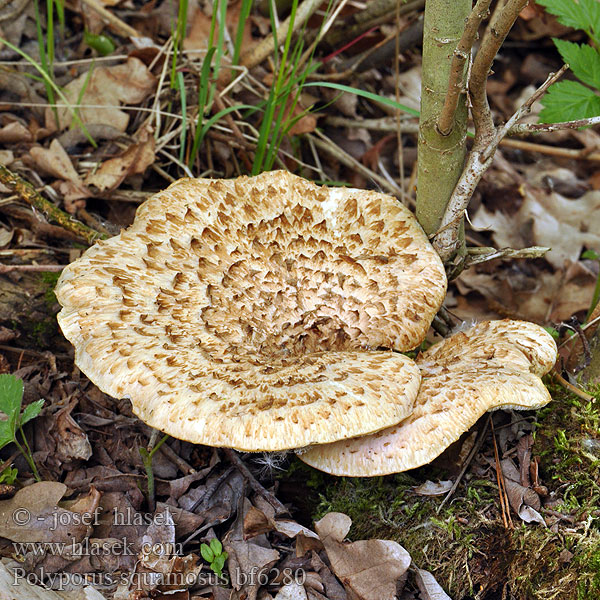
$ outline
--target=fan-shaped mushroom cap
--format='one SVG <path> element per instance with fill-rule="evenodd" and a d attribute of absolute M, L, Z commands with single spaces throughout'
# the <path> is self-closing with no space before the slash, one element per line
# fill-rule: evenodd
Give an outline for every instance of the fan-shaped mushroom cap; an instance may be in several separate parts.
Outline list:
<path fill-rule="evenodd" d="M 75 345 L 77 366 L 104 391 L 115 397 L 129 397 L 137 415 L 153 427 L 188 441 L 251 451 L 288 449 L 374 432 L 397 422 L 410 414 L 420 381 L 418 368 L 407 357 L 378 348 L 405 351 L 421 342 L 445 294 L 446 281 L 443 266 L 412 214 L 394 199 L 376 192 L 320 187 L 283 171 L 232 180 L 180 180 L 139 207 L 134 224 L 115 238 L 99 242 L 63 271 L 55 292 L 63 308 L 58 318 L 64 334 Z"/>
<path fill-rule="evenodd" d="M 551 369 L 556 359 L 556 343 L 542 327 L 527 322 L 504 320 L 479 323 L 467 331 L 458 333 L 435 345 L 417 358 L 423 379 L 413 413 L 398 425 L 367 436 L 314 447 L 299 453 L 300 459 L 312 466 L 335 475 L 358 476 L 376 476 L 405 471 L 431 462 L 466 431 L 487 411 L 504 408 L 523 409 L 537 409 L 552 400 L 540 377 Z"/>

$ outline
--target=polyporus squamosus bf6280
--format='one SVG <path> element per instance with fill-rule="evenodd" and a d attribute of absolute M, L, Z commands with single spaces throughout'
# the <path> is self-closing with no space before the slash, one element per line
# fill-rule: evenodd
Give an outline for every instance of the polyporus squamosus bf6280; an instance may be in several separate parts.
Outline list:
<path fill-rule="evenodd" d="M 420 344 L 445 295 L 446 281 L 443 266 L 412 214 L 392 197 L 369 191 L 321 187 L 282 171 L 231 180 L 180 180 L 139 207 L 134 224 L 115 238 L 97 243 L 62 273 L 55 292 L 63 307 L 58 319 L 64 334 L 75 345 L 75 361 L 82 371 L 108 395 L 131 398 L 134 411 L 151 426 L 188 441 L 251 451 L 273 451 L 344 439 L 377 431 L 401 421 L 411 413 L 420 382 L 419 370 L 411 360 L 393 351 L 407 351 Z"/>
<path fill-rule="evenodd" d="M 544 329 L 532 323 L 519 321 L 504 320 L 481 322 L 464 332 L 460 332 L 436 344 L 417 358 L 422 376 L 422 383 L 412 414 L 397 425 L 367 436 L 314 447 L 301 454 L 300 458 L 312 466 L 334 475 L 361 476 L 382 475 L 405 471 L 429 463 L 472 426 L 487 411 L 505 408 L 522 409 L 537 409 L 552 400 L 540 377 L 552 368 L 556 359 L 557 350 L 554 340 Z"/>

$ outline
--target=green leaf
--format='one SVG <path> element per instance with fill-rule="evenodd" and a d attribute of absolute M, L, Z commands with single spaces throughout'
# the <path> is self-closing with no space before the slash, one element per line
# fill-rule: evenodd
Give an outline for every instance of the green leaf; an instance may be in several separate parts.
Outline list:
<path fill-rule="evenodd" d="M 90 47 L 98 52 L 101 56 L 106 56 L 112 53 L 116 48 L 114 41 L 109 37 L 105 35 L 100 35 L 94 34 L 86 30 L 84 33 L 84 42 Z"/>
<path fill-rule="evenodd" d="M 14 484 L 18 475 L 18 470 L 15 468 L 7 467 L 0 475 L 0 483 L 2 483 L 10 485 Z"/>
<path fill-rule="evenodd" d="M 213 571 L 219 576 L 221 575 L 227 557 L 227 553 L 223 553 L 215 558 L 213 562 L 212 562 L 210 566 Z"/>
<path fill-rule="evenodd" d="M 2 374 L 0 377 L 0 410 L 9 416 L 13 413 L 20 410 L 24 389 L 23 381 L 13 375 L 7 374 Z"/>
<path fill-rule="evenodd" d="M 564 61 L 569 64 L 572 71 L 582 82 L 587 84 L 596 89 L 600 89 L 600 54 L 592 47 L 588 45 L 581 45 L 571 42 L 552 38 Z"/>
<path fill-rule="evenodd" d="M 223 548 L 221 542 L 217 539 L 215 538 L 210 541 L 210 548 L 213 552 L 215 556 L 219 555 L 223 552 Z"/>
<path fill-rule="evenodd" d="M 556 0 L 536 0 L 537 4 L 545 7 L 548 12 L 557 16 L 559 23 L 577 29 L 582 29 L 587 31 L 591 28 L 596 34 L 600 33 L 600 3 L 596 0 Z"/>
<path fill-rule="evenodd" d="M 5 420 L 6 421 L 0 421 L 0 449 L 14 441 L 15 432 L 11 425 L 9 421 Z"/>
<path fill-rule="evenodd" d="M 209 563 L 211 563 L 214 561 L 215 557 L 214 553 L 208 545 L 203 543 L 200 548 L 201 555 L 204 560 Z"/>
<path fill-rule="evenodd" d="M 590 89 L 578 82 L 570 81 L 562 81 L 552 85 L 541 101 L 545 108 L 541 111 L 539 116 L 541 123 L 552 123 L 587 118 L 600 115 L 600 98 Z"/>
<path fill-rule="evenodd" d="M 600 260 L 600 256 L 597 252 L 592 249 L 588 249 L 583 252 L 581 256 L 582 259 Z"/>
<path fill-rule="evenodd" d="M 41 411 L 42 407 L 44 403 L 44 399 L 40 399 L 39 401 L 33 402 L 26 406 L 21 416 L 20 421 L 21 426 L 25 425 L 26 423 L 39 415 Z"/>

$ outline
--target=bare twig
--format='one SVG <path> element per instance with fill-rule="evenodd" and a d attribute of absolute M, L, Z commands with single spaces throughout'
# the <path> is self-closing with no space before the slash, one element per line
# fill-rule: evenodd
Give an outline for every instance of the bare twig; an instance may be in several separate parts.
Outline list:
<path fill-rule="evenodd" d="M 505 138 L 500 145 L 503 146 L 529 152 L 537 152 L 552 156 L 577 160 L 585 160 L 595 162 L 600 162 L 600 152 L 589 152 L 589 149 L 572 149 L 559 147 L 513 139 L 509 139 Z"/>
<path fill-rule="evenodd" d="M 442 508 L 453 495 L 461 481 L 475 455 L 481 447 L 485 438 L 491 417 L 489 415 L 483 426 L 480 430 L 474 443 L 462 466 L 460 471 L 450 490 L 448 492 L 440 504 L 438 506 L 437 511 L 438 515 Z"/>
<path fill-rule="evenodd" d="M 281 24 L 276 33 L 278 41 L 286 38 L 289 28 L 292 27 L 294 32 L 298 30 L 318 8 L 321 4 L 321 0 L 304 0 L 297 10 L 293 24 L 290 16 Z M 250 69 L 259 64 L 269 56 L 274 50 L 274 35 L 270 34 L 241 55 L 240 64 Z"/>
<path fill-rule="evenodd" d="M 550 73 L 544 82 L 518 109 L 504 125 L 496 130 L 494 140 L 490 142 L 487 148 L 482 155 L 482 160 L 488 160 L 495 152 L 499 143 L 518 122 L 522 118 L 531 111 L 531 106 L 545 93 L 549 86 L 559 79 L 568 69 L 570 65 L 566 64 L 556 73 Z"/>
<path fill-rule="evenodd" d="M 505 528 L 510 529 L 514 528 L 511 517 L 510 511 L 510 507 L 505 486 L 504 475 L 502 471 L 498 450 L 492 416 L 490 414 L 489 419 L 489 423 L 492 431 L 492 435 L 494 451 L 496 476 L 498 485 L 502 517 Z"/>
<path fill-rule="evenodd" d="M 3 274 L 15 271 L 26 272 L 59 272 L 63 270 L 67 265 L 57 265 L 53 264 L 39 265 L 8 265 L 0 264 L 0 274 Z"/>
<path fill-rule="evenodd" d="M 254 492 L 261 496 L 265 500 L 274 508 L 277 514 L 289 514 L 288 509 L 271 493 L 266 490 L 254 476 L 235 450 L 229 449 L 224 449 L 227 456 L 230 461 L 242 474 Z"/>
<path fill-rule="evenodd" d="M 551 249 L 547 247 L 534 246 L 518 250 L 509 248 L 499 250 L 492 248 L 467 248 L 468 255 L 465 260 L 465 268 L 477 264 L 500 258 L 509 259 L 541 258 Z"/>
<path fill-rule="evenodd" d="M 565 388 L 576 395 L 580 398 L 589 402 L 594 401 L 594 397 L 588 394 L 572 384 L 562 377 L 562 376 L 555 368 L 552 372 L 552 374 L 557 381 Z"/>
<path fill-rule="evenodd" d="M 14 192 L 18 194 L 21 199 L 31 206 L 41 211 L 48 219 L 57 223 L 62 227 L 86 240 L 89 245 L 98 239 L 103 239 L 109 237 L 97 231 L 72 218 L 69 214 L 62 211 L 52 203 L 39 194 L 31 184 L 21 177 L 4 166 L 0 164 L 0 182 L 8 187 Z"/>
<path fill-rule="evenodd" d="M 460 94 L 464 91 L 465 85 L 464 77 L 465 65 L 470 57 L 472 47 L 476 39 L 479 26 L 483 20 L 489 13 L 490 0 L 478 0 L 467 21 L 464 32 L 454 52 L 451 67 L 448 90 L 438 123 L 438 129 L 442 135 L 448 135 L 452 130 L 454 123 L 454 115 L 457 107 Z"/>
<path fill-rule="evenodd" d="M 545 133 L 568 129 L 578 129 L 584 127 L 588 127 L 600 124 L 600 116 L 596 116 L 589 118 L 557 123 L 529 123 L 513 125 L 508 131 L 508 135 L 519 135 L 526 134 Z"/>
<path fill-rule="evenodd" d="M 97 0 L 82 0 L 84 4 L 88 5 L 93 10 L 117 33 L 125 37 L 140 37 L 141 34 L 135 29 L 121 20 L 109 11 Z"/>
<path fill-rule="evenodd" d="M 323 151 L 332 156 L 348 167 L 353 169 L 369 179 L 377 183 L 381 188 L 394 195 L 405 196 L 404 192 L 397 186 L 392 185 L 386 178 L 376 173 L 361 163 L 334 143 L 328 138 L 317 130 L 316 135 L 306 134 L 318 148 Z"/>

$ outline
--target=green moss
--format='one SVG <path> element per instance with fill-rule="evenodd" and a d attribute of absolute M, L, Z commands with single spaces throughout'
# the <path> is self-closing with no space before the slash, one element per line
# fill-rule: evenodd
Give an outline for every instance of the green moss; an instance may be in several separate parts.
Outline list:
<path fill-rule="evenodd" d="M 57 299 L 54 290 L 60 276 L 60 273 L 52 272 L 43 272 L 41 275 L 41 279 L 45 289 L 44 294 L 44 299 L 47 306 L 51 308 L 57 303 Z"/>
<path fill-rule="evenodd" d="M 600 388 L 591 391 L 595 398 L 593 402 L 587 402 L 557 386 L 549 385 L 554 401 L 538 413 L 533 452 L 539 459 L 540 476 L 550 495 L 546 500 L 552 512 L 541 510 L 550 523 L 548 527 L 524 523 L 513 513 L 514 530 L 505 529 L 500 515 L 497 485 L 492 470 L 487 480 L 468 471 L 449 502 L 442 506 L 442 497 L 421 497 L 414 492 L 414 487 L 428 479 L 448 478 L 445 474 L 432 466 L 393 476 L 355 479 L 330 477 L 304 466 L 306 477 L 315 480 L 320 496 L 313 515 L 316 519 L 331 511 L 345 512 L 353 519 L 350 539 L 380 538 L 395 539 L 407 549 L 418 566 L 432 571 L 454 600 L 472 598 L 487 600 L 504 596 L 524 600 L 597 600 L 600 596 Z"/>

